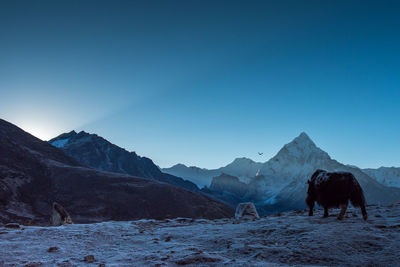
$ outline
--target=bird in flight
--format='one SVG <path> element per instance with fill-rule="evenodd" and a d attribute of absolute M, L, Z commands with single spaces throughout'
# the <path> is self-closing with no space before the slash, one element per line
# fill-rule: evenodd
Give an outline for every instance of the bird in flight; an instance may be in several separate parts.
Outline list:
<path fill-rule="evenodd" d="M 258 153 L 260 156 L 263 155 L 263 152 L 258 152 Z"/>

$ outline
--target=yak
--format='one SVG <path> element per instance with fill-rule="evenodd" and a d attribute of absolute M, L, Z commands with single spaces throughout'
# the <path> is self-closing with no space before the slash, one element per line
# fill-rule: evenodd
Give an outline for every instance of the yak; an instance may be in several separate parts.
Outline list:
<path fill-rule="evenodd" d="M 308 187 L 306 202 L 309 208 L 309 216 L 313 216 L 313 210 L 315 201 L 324 208 L 324 213 L 323 217 L 328 217 L 328 208 L 337 207 L 342 207 L 337 219 L 342 220 L 347 210 L 349 199 L 354 207 L 360 207 L 364 220 L 367 220 L 368 217 L 365 206 L 366 205 L 363 191 L 360 185 L 352 173 L 346 172 L 328 172 L 320 169 L 315 171 L 310 180 L 307 181 L 309 186 Z"/>

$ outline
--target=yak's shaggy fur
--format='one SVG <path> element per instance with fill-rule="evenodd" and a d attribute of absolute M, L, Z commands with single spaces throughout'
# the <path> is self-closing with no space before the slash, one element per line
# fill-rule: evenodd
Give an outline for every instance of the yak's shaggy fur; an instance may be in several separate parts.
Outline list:
<path fill-rule="evenodd" d="M 348 205 L 349 199 L 354 207 L 360 207 L 364 220 L 366 220 L 368 216 L 365 207 L 365 200 L 362 188 L 354 176 L 354 175 L 348 172 L 328 172 L 324 170 L 317 170 L 308 181 L 309 185 L 307 195 L 306 202 L 309 207 L 309 215 L 312 216 L 315 201 L 324 208 L 324 217 L 328 217 L 328 208 L 337 207 L 341 207 L 341 211 L 338 217 L 339 220 L 343 219 Z"/>

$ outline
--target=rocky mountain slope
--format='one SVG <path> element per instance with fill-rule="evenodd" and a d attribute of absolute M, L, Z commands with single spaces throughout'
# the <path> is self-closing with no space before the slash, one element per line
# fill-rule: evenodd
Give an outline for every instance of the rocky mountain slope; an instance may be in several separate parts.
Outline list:
<path fill-rule="evenodd" d="M 205 194 L 222 201 L 233 208 L 236 208 L 239 203 L 243 202 L 252 201 L 252 199 L 247 199 L 246 195 L 249 190 L 249 188 L 247 184 L 241 181 L 236 177 L 224 173 L 216 177 L 214 177 L 209 188 L 203 188 L 202 191 Z"/>
<path fill-rule="evenodd" d="M 392 167 L 381 167 L 377 169 L 366 168 L 368 169 L 362 169 L 363 173 L 364 172 L 371 177 L 375 179 L 379 182 L 387 186 L 395 187 L 400 188 L 400 168 Z"/>
<path fill-rule="evenodd" d="M 264 217 L 256 221 L 243 221 L 239 223 L 232 219 L 206 220 L 202 219 L 194 220 L 181 218 L 161 221 L 151 220 L 142 220 L 127 222 L 108 222 L 92 224 L 79 224 L 56 227 L 36 227 L 24 226 L 20 229 L 12 229 L 0 227 L 1 238 L 0 247 L 0 266 L 83 266 L 87 264 L 84 259 L 90 259 L 89 255 L 93 256 L 93 267 L 102 264 L 109 266 L 398 266 L 398 256 L 400 249 L 400 203 L 389 206 L 367 206 L 369 220 L 363 221 L 359 210 L 350 208 L 342 221 L 336 220 L 337 210 L 332 210 L 330 218 L 322 218 L 322 210 L 317 210 L 315 216 L 309 217 L 306 211 L 295 211 Z"/>
<path fill-rule="evenodd" d="M 51 206 L 54 201 L 58 202 L 68 211 L 75 222 L 96 222 L 108 220 L 127 220 L 143 218 L 188 217 L 197 218 L 219 218 L 233 215 L 233 210 L 226 206 L 201 195 L 173 186 L 153 180 L 138 178 L 132 176 L 107 172 L 101 172 L 83 165 L 48 143 L 40 140 L 4 120 L 0 120 L 0 222 L 9 222 L 16 221 L 21 223 L 48 224 L 51 213 Z"/>
<path fill-rule="evenodd" d="M 60 149 L 69 156 L 86 165 L 102 171 L 106 171 L 120 173 L 140 177 L 153 179 L 170 184 L 196 192 L 200 189 L 193 183 L 172 175 L 161 172 L 159 168 L 148 158 L 139 156 L 134 152 L 129 152 L 124 149 L 113 144 L 101 137 L 95 134 L 90 134 L 83 131 L 78 133 L 72 131 L 63 134 L 49 141 L 49 143 Z"/>

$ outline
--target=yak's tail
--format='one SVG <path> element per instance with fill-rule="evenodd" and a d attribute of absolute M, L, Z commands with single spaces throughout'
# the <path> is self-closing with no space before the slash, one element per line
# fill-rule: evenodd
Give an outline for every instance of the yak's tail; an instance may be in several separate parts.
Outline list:
<path fill-rule="evenodd" d="M 354 185 L 351 188 L 350 200 L 353 206 L 356 207 L 365 207 L 366 203 L 363 191 L 360 185 L 354 177 L 353 183 L 354 181 Z"/>

